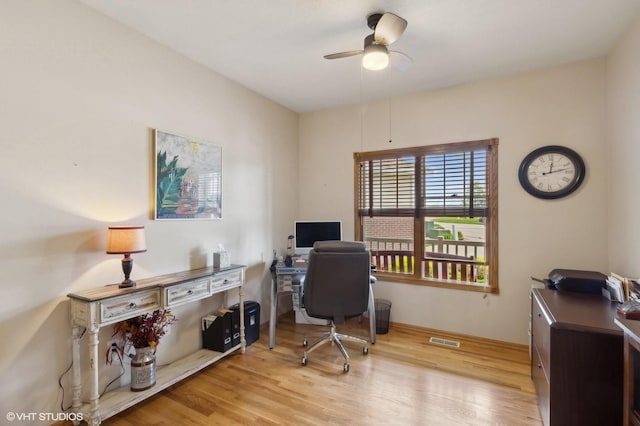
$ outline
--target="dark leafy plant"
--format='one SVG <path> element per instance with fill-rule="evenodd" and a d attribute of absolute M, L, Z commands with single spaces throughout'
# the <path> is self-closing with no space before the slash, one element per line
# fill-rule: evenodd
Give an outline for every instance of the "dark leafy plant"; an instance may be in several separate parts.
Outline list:
<path fill-rule="evenodd" d="M 168 326 L 177 320 L 175 316 L 168 310 L 158 310 L 113 324 L 113 332 L 112 337 L 117 335 L 122 339 L 117 349 L 121 357 L 123 356 L 127 347 L 142 348 L 151 347 L 154 351 L 159 343 L 160 338 L 166 334 Z M 112 347 L 107 347 L 105 355 L 105 363 L 110 366 L 113 360 L 112 351 Z"/>
<path fill-rule="evenodd" d="M 177 163 L 179 156 L 174 156 L 170 163 L 167 164 L 167 156 L 166 151 L 160 151 L 157 155 L 157 198 L 156 203 L 159 213 L 175 213 L 180 197 L 180 190 L 183 177 L 189 168 L 178 167 Z"/>
<path fill-rule="evenodd" d="M 168 310 L 158 310 L 114 324 L 114 336 L 119 334 L 122 339 L 128 341 L 136 348 L 151 347 L 155 349 L 159 342 L 160 338 L 166 334 L 168 326 L 176 320 L 175 316 Z"/>

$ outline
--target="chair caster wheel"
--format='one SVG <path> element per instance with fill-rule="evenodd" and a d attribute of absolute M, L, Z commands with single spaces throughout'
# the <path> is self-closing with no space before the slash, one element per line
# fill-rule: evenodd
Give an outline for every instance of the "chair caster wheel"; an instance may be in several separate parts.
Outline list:
<path fill-rule="evenodd" d="M 307 357 L 303 357 L 301 360 L 301 365 L 304 366 L 308 365 L 308 359 Z"/>
<path fill-rule="evenodd" d="M 367 355 L 369 351 L 367 346 L 364 346 L 362 352 L 363 350 L 363 354 L 366 355 Z"/>
<path fill-rule="evenodd" d="M 302 343 L 303 348 L 304 347 L 307 347 L 308 345 L 308 340 L 305 338 Z"/>
<path fill-rule="evenodd" d="M 348 372 L 349 372 L 350 366 L 349 364 L 345 363 L 343 367 L 343 369 L 345 373 Z"/>

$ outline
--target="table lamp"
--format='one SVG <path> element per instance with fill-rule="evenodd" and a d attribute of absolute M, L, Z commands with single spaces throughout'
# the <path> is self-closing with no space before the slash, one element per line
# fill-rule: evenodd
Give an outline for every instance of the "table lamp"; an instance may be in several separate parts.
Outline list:
<path fill-rule="evenodd" d="M 130 256 L 133 253 L 146 252 L 146 242 L 144 226 L 114 226 L 108 228 L 107 243 L 106 254 L 124 254 L 122 261 L 122 267 L 125 277 L 123 282 L 118 286 L 121 288 L 135 287 L 136 283 L 129 278 L 132 270 L 133 260 Z"/>

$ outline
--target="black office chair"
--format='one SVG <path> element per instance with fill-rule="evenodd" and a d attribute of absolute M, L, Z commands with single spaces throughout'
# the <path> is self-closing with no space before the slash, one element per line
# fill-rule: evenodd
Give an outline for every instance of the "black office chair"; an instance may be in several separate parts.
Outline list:
<path fill-rule="evenodd" d="M 305 337 L 303 344 L 306 349 L 301 361 L 302 365 L 308 365 L 308 354 L 320 346 L 328 342 L 334 343 L 340 350 L 345 360 L 344 367 L 345 372 L 349 372 L 349 356 L 343 345 L 343 341 L 349 341 L 361 344 L 363 353 L 368 354 L 367 340 L 361 338 L 338 333 L 336 329 L 336 324 L 342 324 L 347 319 L 359 316 L 368 310 L 370 285 L 370 257 L 363 242 L 356 241 L 321 241 L 315 243 L 313 248 L 308 257 L 308 266 L 304 282 L 304 291 L 303 300 L 306 314 L 311 317 L 330 320 L 330 331 L 322 334 L 321 339 L 307 348 L 308 342 Z"/>

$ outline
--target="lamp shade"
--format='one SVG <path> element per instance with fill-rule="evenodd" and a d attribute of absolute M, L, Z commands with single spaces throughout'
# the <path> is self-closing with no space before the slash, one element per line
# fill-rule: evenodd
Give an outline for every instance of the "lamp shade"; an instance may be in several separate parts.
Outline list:
<path fill-rule="evenodd" d="M 369 70 L 381 70 L 387 67 L 389 63 L 389 57 L 387 48 L 383 45 L 375 44 L 370 44 L 365 47 L 362 62 L 363 67 Z"/>
<path fill-rule="evenodd" d="M 106 254 L 125 254 L 147 252 L 144 226 L 113 226 L 115 227 L 108 227 L 107 244 Z"/>

